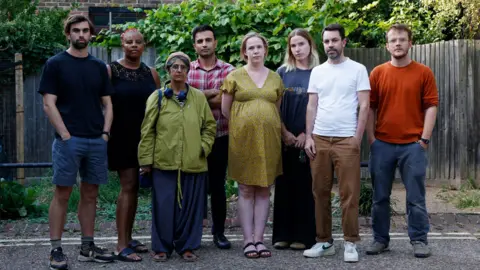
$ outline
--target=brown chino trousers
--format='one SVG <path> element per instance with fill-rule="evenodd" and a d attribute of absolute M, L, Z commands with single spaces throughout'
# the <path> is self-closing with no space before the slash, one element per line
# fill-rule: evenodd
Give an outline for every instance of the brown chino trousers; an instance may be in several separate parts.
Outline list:
<path fill-rule="evenodd" d="M 316 228 L 317 242 L 329 242 L 332 238 L 332 223 L 331 192 L 333 184 L 333 175 L 334 169 L 338 180 L 342 215 L 342 225 L 345 241 L 353 242 L 360 241 L 358 220 L 359 210 L 360 180 L 360 146 L 357 140 L 352 137 L 329 137 L 313 135 L 313 139 L 315 143 L 316 153 L 315 159 L 310 161 L 312 174 L 312 186 L 315 203 Z"/>

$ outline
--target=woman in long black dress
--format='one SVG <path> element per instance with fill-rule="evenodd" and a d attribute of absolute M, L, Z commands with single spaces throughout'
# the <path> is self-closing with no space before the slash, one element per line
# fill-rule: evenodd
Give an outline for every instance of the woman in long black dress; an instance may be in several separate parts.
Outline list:
<path fill-rule="evenodd" d="M 308 96 L 307 91 L 312 68 L 319 64 L 319 59 L 315 44 L 308 32 L 302 29 L 295 29 L 288 35 L 287 48 L 285 63 L 276 71 L 282 78 L 285 88 L 281 106 L 282 128 L 282 153 L 283 175 L 276 179 L 275 189 L 273 235 L 272 239 L 275 248 L 279 249 L 286 248 L 300 250 L 311 247 L 316 241 L 314 201 L 312 191 L 312 182 L 309 161 L 303 149 L 305 142 L 306 110 L 308 102 Z"/>
<path fill-rule="evenodd" d="M 116 221 L 118 236 L 118 241 L 116 251 L 118 259 L 124 261 L 140 261 L 141 257 L 136 254 L 148 251 L 145 245 L 136 240 L 132 240 L 132 231 L 137 207 L 139 182 L 138 176 L 139 172 L 139 167 L 137 155 L 138 145 L 140 140 L 141 128 L 146 106 L 146 100 L 155 89 L 160 88 L 160 79 L 155 69 L 147 66 L 140 59 L 145 47 L 145 42 L 141 33 L 135 29 L 129 29 L 122 34 L 121 39 L 124 57 L 111 63 L 108 67 L 109 73 L 115 92 L 112 98 L 114 117 L 111 129 L 111 137 L 108 144 L 108 161 L 110 170 L 117 171 L 120 179 L 121 190 L 117 200 Z"/>

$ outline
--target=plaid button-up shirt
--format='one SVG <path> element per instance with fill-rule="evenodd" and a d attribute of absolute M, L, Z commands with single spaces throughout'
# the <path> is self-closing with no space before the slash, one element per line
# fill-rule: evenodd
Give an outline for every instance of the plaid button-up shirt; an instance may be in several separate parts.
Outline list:
<path fill-rule="evenodd" d="M 227 75 L 235 69 L 232 65 L 217 59 L 215 66 L 211 70 L 207 71 L 200 66 L 200 62 L 196 60 L 190 63 L 190 70 L 188 74 L 188 82 L 191 86 L 200 90 L 216 89 L 218 90 L 222 86 L 223 82 Z M 216 137 L 220 137 L 228 134 L 228 121 L 222 114 L 220 109 L 212 109 L 212 113 L 217 123 L 217 128 Z"/>

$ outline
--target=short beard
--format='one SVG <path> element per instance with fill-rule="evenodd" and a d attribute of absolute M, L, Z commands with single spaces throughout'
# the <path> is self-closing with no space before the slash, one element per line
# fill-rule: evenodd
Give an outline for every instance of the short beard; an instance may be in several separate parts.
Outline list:
<path fill-rule="evenodd" d="M 89 42 L 88 41 L 84 43 L 75 42 L 71 42 L 72 46 L 76 49 L 79 50 L 83 49 L 87 47 Z"/>
<path fill-rule="evenodd" d="M 392 57 L 398 60 L 400 60 L 408 56 L 408 52 L 406 53 L 405 53 L 401 55 L 396 55 L 392 54 Z"/>
<path fill-rule="evenodd" d="M 335 49 L 336 55 L 334 56 L 332 55 L 327 52 L 327 57 L 332 60 L 335 60 L 340 58 L 342 54 L 342 52 L 340 52 L 336 50 Z"/>

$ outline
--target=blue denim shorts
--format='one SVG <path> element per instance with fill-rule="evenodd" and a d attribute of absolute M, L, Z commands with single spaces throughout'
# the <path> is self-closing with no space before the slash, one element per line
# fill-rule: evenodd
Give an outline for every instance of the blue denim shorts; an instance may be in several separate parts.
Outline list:
<path fill-rule="evenodd" d="M 102 137 L 94 138 L 82 138 L 73 136 L 67 140 L 55 139 L 52 145 L 52 151 L 53 169 L 54 173 L 52 183 L 61 186 L 72 186 L 76 184 L 77 173 L 80 173 L 81 181 L 93 184 L 106 184 L 108 181 L 108 174 L 107 143 Z"/>

